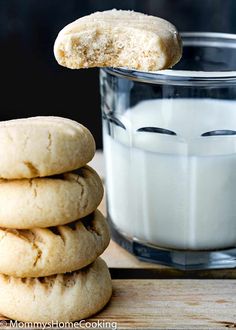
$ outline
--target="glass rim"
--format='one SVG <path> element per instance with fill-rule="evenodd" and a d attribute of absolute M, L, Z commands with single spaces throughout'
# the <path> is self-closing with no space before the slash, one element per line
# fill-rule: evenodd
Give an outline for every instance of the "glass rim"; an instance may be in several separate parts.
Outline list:
<path fill-rule="evenodd" d="M 155 84 L 184 85 L 229 85 L 236 84 L 236 71 L 202 71 L 180 70 L 174 70 L 170 69 L 157 71 L 142 71 L 124 68 L 116 68 L 109 67 L 100 69 L 113 75 L 129 79 L 134 81 Z M 180 32 L 183 42 L 183 46 L 187 45 L 191 45 L 215 47 L 236 48 L 236 34 L 212 32 Z"/>

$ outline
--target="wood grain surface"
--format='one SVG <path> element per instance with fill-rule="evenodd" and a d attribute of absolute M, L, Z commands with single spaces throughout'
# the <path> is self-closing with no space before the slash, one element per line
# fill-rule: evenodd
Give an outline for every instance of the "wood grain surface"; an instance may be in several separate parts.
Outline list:
<path fill-rule="evenodd" d="M 118 329 L 219 329 L 232 328 L 236 327 L 236 280 L 131 280 L 113 280 L 114 292 L 111 300 L 104 310 L 89 321 L 104 320 L 107 322 L 117 322 Z"/>

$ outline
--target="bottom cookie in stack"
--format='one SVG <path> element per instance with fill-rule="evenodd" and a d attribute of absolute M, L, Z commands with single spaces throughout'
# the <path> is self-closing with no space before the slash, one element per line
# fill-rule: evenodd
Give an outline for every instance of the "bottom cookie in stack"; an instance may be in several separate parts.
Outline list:
<path fill-rule="evenodd" d="M 111 297 L 112 289 L 110 274 L 106 264 L 101 258 L 99 258 L 88 266 L 80 270 L 69 273 L 35 278 L 17 278 L 5 275 L 0 275 L 0 304 L 1 308 L 0 312 L 4 315 L 10 318 L 26 322 L 47 322 L 56 321 L 63 322 L 74 321 L 86 318 L 94 314 L 104 307 Z"/>
<path fill-rule="evenodd" d="M 96 259 L 106 249 L 110 239 L 108 225 L 103 215 L 97 210 L 88 216 L 68 224 L 46 228 L 20 229 L 0 229 L 0 293 L 0 313 L 12 319 L 35 322 L 40 321 L 49 322 L 53 320 L 60 321 L 73 321 L 85 318 L 99 311 L 109 301 L 112 291 L 112 286 L 109 271 L 104 261 L 100 258 Z"/>

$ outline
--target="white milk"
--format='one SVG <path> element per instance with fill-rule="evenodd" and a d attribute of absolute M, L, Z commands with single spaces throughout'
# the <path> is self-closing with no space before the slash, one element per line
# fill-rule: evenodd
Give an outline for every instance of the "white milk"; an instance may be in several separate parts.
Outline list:
<path fill-rule="evenodd" d="M 231 101 L 204 99 L 168 99 L 164 100 L 152 100 L 144 101 L 119 116 L 119 120 L 126 126 L 126 130 L 114 124 L 110 124 L 111 135 L 108 134 L 107 123 L 104 124 L 104 145 L 107 172 L 106 181 L 108 196 L 109 215 L 117 228 L 127 235 L 156 245 L 160 247 L 168 247 L 178 249 L 216 249 L 236 246 L 236 136 L 219 136 L 201 137 L 201 134 L 209 131 L 227 129 L 236 131 L 236 102 Z M 146 132 L 136 132 L 138 128 L 150 126 L 168 129 L 176 132 L 177 136 L 168 135 Z"/>

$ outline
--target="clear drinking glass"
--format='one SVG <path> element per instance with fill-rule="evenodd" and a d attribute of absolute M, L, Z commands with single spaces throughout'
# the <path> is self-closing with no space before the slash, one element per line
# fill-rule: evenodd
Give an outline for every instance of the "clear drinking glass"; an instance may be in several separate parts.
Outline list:
<path fill-rule="evenodd" d="M 113 238 L 120 244 L 139 258 L 183 269 L 227 268 L 236 266 L 236 47 L 236 35 L 213 33 L 183 33 L 183 58 L 173 69 L 156 72 L 145 72 L 123 69 L 106 68 L 100 70 L 100 81 L 102 105 L 104 152 L 106 165 L 106 183 L 108 216 Z"/>

